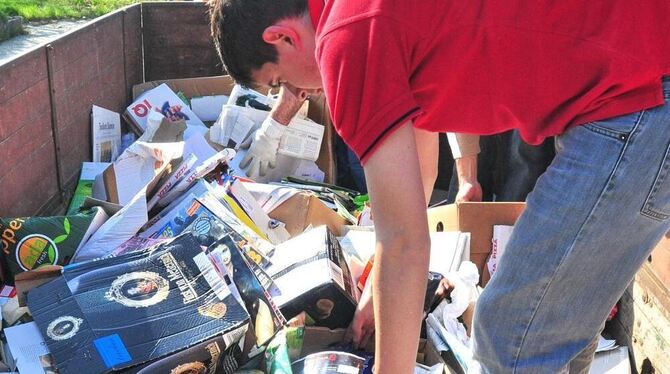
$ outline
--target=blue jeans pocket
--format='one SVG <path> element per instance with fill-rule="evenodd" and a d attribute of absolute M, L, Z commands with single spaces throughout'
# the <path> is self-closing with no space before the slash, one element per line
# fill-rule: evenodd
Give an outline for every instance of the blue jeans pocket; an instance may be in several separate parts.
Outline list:
<path fill-rule="evenodd" d="M 631 133 L 639 123 L 644 115 L 645 111 L 641 111 L 630 114 L 616 117 L 605 120 L 592 122 L 583 125 L 583 127 L 593 132 L 623 141 L 626 141 Z"/>
<path fill-rule="evenodd" d="M 654 180 L 654 182 L 642 208 L 641 213 L 647 217 L 661 221 L 668 219 L 670 216 L 670 179 L 667 174 L 670 174 L 670 143 L 667 148 L 659 170 Z"/>

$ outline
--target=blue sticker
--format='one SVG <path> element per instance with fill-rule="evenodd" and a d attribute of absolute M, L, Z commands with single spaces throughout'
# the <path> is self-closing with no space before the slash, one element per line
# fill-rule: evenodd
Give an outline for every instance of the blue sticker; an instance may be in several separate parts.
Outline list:
<path fill-rule="evenodd" d="M 120 364 L 128 362 L 132 360 L 130 355 L 118 334 L 115 334 L 97 339 L 93 342 L 108 369 Z"/>

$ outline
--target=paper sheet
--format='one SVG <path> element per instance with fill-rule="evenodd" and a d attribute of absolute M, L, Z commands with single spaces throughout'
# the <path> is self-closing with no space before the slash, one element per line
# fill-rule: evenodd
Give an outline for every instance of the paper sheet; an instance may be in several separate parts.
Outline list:
<path fill-rule="evenodd" d="M 92 158 L 93 162 L 114 162 L 119 155 L 121 142 L 121 127 L 120 116 L 118 113 L 93 105 L 91 114 L 92 132 Z"/>
<path fill-rule="evenodd" d="M 493 275 L 496 270 L 498 264 L 505 250 L 507 244 L 512 233 L 514 226 L 502 225 L 494 225 L 493 229 L 492 246 L 491 254 L 487 262 L 487 267 L 489 271 L 489 274 Z"/>
<path fill-rule="evenodd" d="M 218 117 L 224 104 L 228 101 L 228 96 L 224 95 L 215 95 L 213 96 L 192 97 L 191 102 L 191 110 L 203 121 L 215 121 Z"/>
<path fill-rule="evenodd" d="M 446 276 L 450 272 L 454 272 L 458 270 L 462 261 L 469 260 L 470 244 L 470 233 L 456 232 L 436 232 L 430 233 L 431 244 L 429 270 Z M 374 255 L 376 242 L 375 233 L 370 231 L 351 230 L 339 241 L 346 256 L 351 269 L 353 279 L 357 282 L 363 270 L 358 264 L 362 263 L 364 265 Z M 354 263 L 349 259 L 356 259 Z"/>
<path fill-rule="evenodd" d="M 118 212 L 108 220 L 98 229 L 84 246 L 78 250 L 76 254 L 72 257 L 71 263 L 86 261 L 106 256 L 137 233 L 142 226 L 148 221 L 146 194 L 146 187 L 144 187 L 135 197 Z"/>
<path fill-rule="evenodd" d="M 287 127 L 280 141 L 278 153 L 284 155 L 312 161 L 316 161 L 319 155 L 324 133 L 324 126 L 307 119 L 293 118 Z"/>
<path fill-rule="evenodd" d="M 589 371 L 589 374 L 631 374 L 631 365 L 629 359 L 629 355 L 628 348 L 624 346 L 625 347 L 619 347 L 613 350 L 596 354 Z"/>
<path fill-rule="evenodd" d="M 616 340 L 610 340 L 606 339 L 602 336 L 599 337 L 598 345 L 596 349 L 596 353 L 601 352 L 603 352 L 611 350 L 618 348 L 618 345 L 616 344 Z"/>
<path fill-rule="evenodd" d="M 16 362 L 18 370 L 22 373 L 44 373 L 43 367 L 40 361 L 40 357 L 50 353 L 36 323 L 30 322 L 5 329 L 5 333 L 11 354 Z"/>
<path fill-rule="evenodd" d="M 261 206 L 266 213 L 270 213 L 271 212 L 280 205 L 301 191 L 297 189 L 262 183 L 251 183 L 243 182 L 243 186 L 249 191 L 254 198 Z"/>
<path fill-rule="evenodd" d="M 109 181 L 114 184 L 117 191 L 119 204 L 124 205 L 130 201 L 138 192 L 154 179 L 157 174 L 161 173 L 171 160 L 182 156 L 184 146 L 184 142 L 172 143 L 147 143 L 138 141 L 132 144 L 116 161 L 111 167 L 113 168 L 113 180 Z"/>
<path fill-rule="evenodd" d="M 271 224 L 271 219 L 252 195 L 239 180 L 233 180 L 228 187 L 228 191 L 235 199 L 246 213 L 257 226 L 267 237 L 273 245 L 279 244 L 289 239 L 290 235 L 283 226 L 275 226 Z"/>
<path fill-rule="evenodd" d="M 316 182 L 325 182 L 325 172 L 319 169 L 317 165 L 314 161 L 304 160 L 300 160 L 294 172 L 294 176 L 303 179 L 310 180 Z"/>
<path fill-rule="evenodd" d="M 169 177 L 159 186 L 154 195 L 150 200 L 148 204 L 148 209 L 150 212 L 160 199 L 164 198 L 175 185 L 189 174 L 193 169 L 198 159 L 195 155 L 191 154 L 183 159 L 181 163 L 176 167 Z"/>

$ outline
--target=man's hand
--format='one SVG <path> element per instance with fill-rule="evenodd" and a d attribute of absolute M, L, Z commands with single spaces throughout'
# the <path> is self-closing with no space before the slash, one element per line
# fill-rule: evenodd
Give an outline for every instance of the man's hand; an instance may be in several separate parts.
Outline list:
<path fill-rule="evenodd" d="M 474 201 L 482 201 L 483 194 L 481 186 L 477 180 L 477 154 L 473 155 L 470 155 L 455 159 L 458 177 L 459 189 L 456 197 L 455 202 Z"/>
<path fill-rule="evenodd" d="M 241 144 L 240 148 L 248 151 L 239 165 L 245 172 L 247 176 L 253 179 L 259 176 L 265 176 L 269 168 L 274 168 L 276 165 L 276 157 L 281 137 L 285 130 L 286 126 L 276 121 L 269 116 L 254 134 L 248 136 L 246 140 Z"/>
<path fill-rule="evenodd" d="M 306 91 L 282 86 L 280 90 L 278 101 L 270 112 L 269 117 L 265 120 L 260 128 L 250 135 L 241 143 L 240 148 L 248 151 L 239 166 L 244 170 L 248 177 L 253 178 L 266 175 L 269 168 L 274 168 L 276 165 L 276 157 L 279 146 L 279 141 L 287 126 L 302 106 L 304 101 L 308 96 Z"/>
<path fill-rule="evenodd" d="M 465 182 L 464 184 L 459 183 L 459 189 L 455 199 L 456 204 L 457 203 L 471 201 L 482 201 L 483 195 L 482 189 L 480 185 L 476 180 L 474 183 Z"/>
<path fill-rule="evenodd" d="M 374 314 L 372 292 L 372 279 L 368 279 L 363 291 L 352 322 L 349 327 L 345 336 L 345 342 L 352 342 L 355 349 L 363 349 L 368 345 L 370 340 L 374 335 L 375 329 L 374 322 Z"/>

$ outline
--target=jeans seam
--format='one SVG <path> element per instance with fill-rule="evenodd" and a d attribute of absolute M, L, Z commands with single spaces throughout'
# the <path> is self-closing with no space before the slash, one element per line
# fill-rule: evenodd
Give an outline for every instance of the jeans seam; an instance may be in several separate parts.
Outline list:
<path fill-rule="evenodd" d="M 557 273 L 563 265 L 566 258 L 572 251 L 576 244 L 582 236 L 585 228 L 593 216 L 596 209 L 601 203 L 609 189 L 612 187 L 612 181 L 624 156 L 630 142 L 640 123 L 644 113 L 641 113 L 633 128 L 624 142 L 621 152 L 610 174 L 604 187 L 586 218 L 582 223 L 569 248 L 564 254 L 559 263 L 556 267 L 549 280 L 545 285 L 541 295 L 538 301 L 535 305 L 531 316 L 522 335 L 513 363 L 512 373 L 517 373 L 517 368 L 520 354 L 528 334 L 528 332 L 537 314 L 539 308 L 547 292 L 549 287 L 554 280 Z"/>
<path fill-rule="evenodd" d="M 659 212 L 649 206 L 651 204 L 650 200 L 654 198 L 660 184 L 663 183 L 668 175 L 668 168 L 670 168 L 670 144 L 669 144 L 663 157 L 661 166 L 657 175 L 653 182 L 651 190 L 646 198 L 640 213 L 645 216 L 652 219 L 659 221 L 663 221 L 670 217 L 669 215 L 665 213 Z"/>
<path fill-rule="evenodd" d="M 584 128 L 594 133 L 602 135 L 616 139 L 620 139 L 620 137 L 623 133 L 616 132 L 608 129 L 606 129 L 597 125 L 593 122 L 589 122 L 591 123 L 583 124 Z"/>

